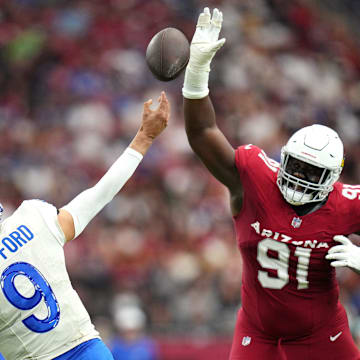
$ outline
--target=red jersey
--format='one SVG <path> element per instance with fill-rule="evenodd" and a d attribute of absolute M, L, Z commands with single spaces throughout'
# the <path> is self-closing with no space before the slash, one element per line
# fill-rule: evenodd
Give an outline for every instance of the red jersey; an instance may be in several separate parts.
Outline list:
<path fill-rule="evenodd" d="M 242 299 L 243 310 L 249 321 L 259 330 L 280 337 L 284 337 L 310 334 L 327 324 L 330 319 L 341 313 L 341 306 L 338 301 L 339 290 L 335 276 L 335 270 L 325 258 L 330 247 L 338 244 L 333 239 L 334 235 L 346 235 L 360 230 L 360 208 L 359 204 L 360 186 L 347 185 L 337 182 L 324 205 L 312 213 L 299 217 L 291 206 L 283 197 L 276 183 L 279 164 L 266 156 L 262 150 L 252 145 L 240 146 L 236 151 L 236 164 L 244 190 L 244 200 L 242 210 L 234 219 L 238 244 L 243 260 Z"/>

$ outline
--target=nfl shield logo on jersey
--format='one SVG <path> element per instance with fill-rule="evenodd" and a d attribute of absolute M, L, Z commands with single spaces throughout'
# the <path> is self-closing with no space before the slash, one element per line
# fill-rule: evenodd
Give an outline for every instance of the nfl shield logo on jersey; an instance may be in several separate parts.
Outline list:
<path fill-rule="evenodd" d="M 246 336 L 244 337 L 243 337 L 242 341 L 242 345 L 245 346 L 249 345 L 251 341 L 251 337 L 247 336 Z"/>
<path fill-rule="evenodd" d="M 292 220 L 292 221 L 291 225 L 295 228 L 299 228 L 302 222 L 302 219 L 298 218 L 299 217 L 294 217 Z"/>

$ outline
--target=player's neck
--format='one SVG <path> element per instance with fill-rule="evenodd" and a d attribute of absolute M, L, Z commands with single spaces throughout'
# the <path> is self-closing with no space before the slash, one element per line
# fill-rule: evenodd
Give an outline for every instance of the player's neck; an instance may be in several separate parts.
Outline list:
<path fill-rule="evenodd" d="M 295 206 L 296 205 L 291 205 L 291 206 L 298 216 L 303 216 L 311 213 L 314 212 L 322 207 L 327 202 L 327 198 L 322 201 L 318 202 Z"/>

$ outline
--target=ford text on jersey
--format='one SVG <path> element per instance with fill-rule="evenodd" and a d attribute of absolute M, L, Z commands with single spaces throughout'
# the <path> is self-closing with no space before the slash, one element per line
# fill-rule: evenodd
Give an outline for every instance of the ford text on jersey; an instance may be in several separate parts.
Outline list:
<path fill-rule="evenodd" d="M 16 252 L 34 238 L 33 232 L 25 225 L 20 225 L 16 230 L 12 232 L 1 240 L 0 254 L 3 259 L 7 259 L 9 255 Z"/>

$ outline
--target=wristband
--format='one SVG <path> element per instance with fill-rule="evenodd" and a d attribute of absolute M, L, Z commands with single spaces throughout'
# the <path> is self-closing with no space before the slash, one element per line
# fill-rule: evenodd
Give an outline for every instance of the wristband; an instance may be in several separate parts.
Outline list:
<path fill-rule="evenodd" d="M 184 98 L 191 99 L 200 99 L 206 97 L 209 93 L 208 83 L 209 79 L 210 66 L 199 66 L 188 64 L 185 74 L 184 83 L 182 90 L 182 95 L 183 93 Z"/>

